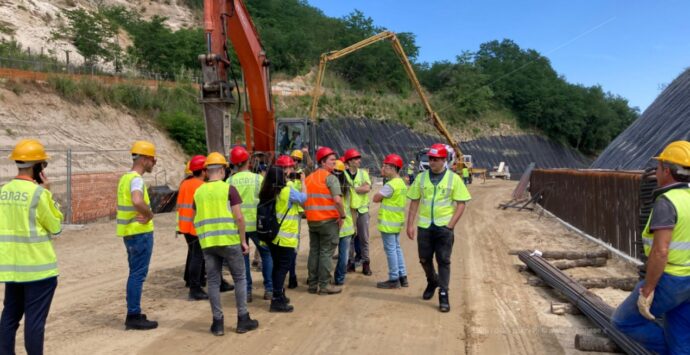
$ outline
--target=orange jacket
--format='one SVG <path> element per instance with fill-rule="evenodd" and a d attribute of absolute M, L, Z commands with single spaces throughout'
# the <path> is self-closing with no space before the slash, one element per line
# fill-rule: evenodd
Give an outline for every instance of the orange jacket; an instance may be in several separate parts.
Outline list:
<path fill-rule="evenodd" d="M 189 178 L 191 179 L 184 180 L 180 186 L 177 200 L 178 222 L 178 229 L 180 233 L 189 234 L 196 236 L 196 231 L 193 224 L 194 214 L 193 208 L 194 198 L 194 194 L 199 187 L 204 183 L 201 179 L 195 178 Z"/>
<path fill-rule="evenodd" d="M 334 219 L 338 219 L 340 216 L 330 191 L 325 181 L 330 174 L 327 170 L 321 168 L 309 175 L 305 180 L 307 195 L 304 209 L 308 221 L 320 221 Z"/>

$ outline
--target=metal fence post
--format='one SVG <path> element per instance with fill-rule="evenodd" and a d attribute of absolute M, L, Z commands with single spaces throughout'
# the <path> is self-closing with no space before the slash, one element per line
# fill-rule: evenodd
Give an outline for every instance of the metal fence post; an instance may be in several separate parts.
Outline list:
<path fill-rule="evenodd" d="M 68 223 L 72 223 L 72 214 L 73 210 L 72 205 L 72 192 L 71 194 L 72 186 L 72 149 L 68 147 L 66 155 L 66 196 L 67 209 L 66 212 L 66 220 Z"/>

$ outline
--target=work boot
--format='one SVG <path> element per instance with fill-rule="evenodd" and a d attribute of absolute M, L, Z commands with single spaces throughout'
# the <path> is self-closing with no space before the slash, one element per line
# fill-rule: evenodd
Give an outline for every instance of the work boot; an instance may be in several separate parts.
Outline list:
<path fill-rule="evenodd" d="M 265 291 L 263 297 L 264 300 L 272 300 L 273 298 L 273 292 L 271 291 Z"/>
<path fill-rule="evenodd" d="M 313 286 L 309 286 L 308 289 L 308 293 L 313 294 L 317 294 L 318 292 L 318 288 L 317 286 L 311 287 Z"/>
<path fill-rule="evenodd" d="M 450 310 L 449 299 L 447 290 L 441 288 L 439 291 L 439 310 L 442 312 L 449 312 Z"/>
<path fill-rule="evenodd" d="M 188 298 L 190 301 L 207 300 L 209 298 L 207 294 L 203 289 L 199 288 L 193 288 L 191 289 L 190 289 Z"/>
<path fill-rule="evenodd" d="M 407 276 L 401 276 L 399 279 L 399 280 L 401 287 L 409 287 L 409 284 Z"/>
<path fill-rule="evenodd" d="M 321 295 L 328 295 L 337 294 L 342 292 L 342 288 L 337 286 L 332 285 L 328 285 L 325 287 L 323 287 L 319 289 L 318 294 Z"/>
<path fill-rule="evenodd" d="M 427 286 L 424 291 L 423 294 L 423 299 L 425 300 L 429 300 L 434 296 L 435 290 L 438 286 L 439 285 L 435 282 L 428 283 Z"/>
<path fill-rule="evenodd" d="M 298 287 L 298 283 L 297 278 L 295 275 L 293 275 L 289 277 L 288 289 L 293 289 Z"/>
<path fill-rule="evenodd" d="M 289 300 L 283 295 L 277 296 L 272 299 L 269 310 L 271 312 L 284 313 L 288 313 L 293 311 L 295 307 L 289 304 Z"/>
<path fill-rule="evenodd" d="M 232 291 L 235 289 L 234 285 L 230 284 L 230 283 L 223 279 L 222 278 L 220 288 L 220 292 L 225 292 Z"/>
<path fill-rule="evenodd" d="M 355 272 L 356 272 L 355 264 L 352 262 L 348 262 L 346 272 L 350 273 Z"/>
<path fill-rule="evenodd" d="M 148 320 L 145 314 L 128 314 L 126 318 L 125 325 L 125 330 L 147 330 L 154 329 L 158 327 L 158 322 L 154 321 Z"/>
<path fill-rule="evenodd" d="M 248 291 L 247 293 L 246 300 L 247 303 L 251 303 L 253 300 L 253 298 L 252 291 Z"/>
<path fill-rule="evenodd" d="M 363 266 L 362 273 L 366 276 L 371 276 L 372 274 L 372 272 L 370 268 L 370 262 L 366 261 L 367 262 L 363 262 Z"/>
<path fill-rule="evenodd" d="M 252 320 L 249 315 L 249 313 L 246 314 L 238 317 L 236 332 L 241 334 L 258 328 L 259 324 L 258 320 Z"/>
<path fill-rule="evenodd" d="M 211 333 L 216 336 L 223 336 L 224 334 L 224 318 L 218 319 L 214 318 L 210 329 Z"/>
<path fill-rule="evenodd" d="M 399 280 L 388 280 L 386 281 L 382 281 L 377 283 L 377 288 L 386 289 L 396 289 L 401 287 L 400 282 Z"/>

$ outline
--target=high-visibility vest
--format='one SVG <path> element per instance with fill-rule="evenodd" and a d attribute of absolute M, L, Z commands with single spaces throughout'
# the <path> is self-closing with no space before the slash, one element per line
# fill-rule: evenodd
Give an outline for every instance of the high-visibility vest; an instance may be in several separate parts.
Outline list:
<path fill-rule="evenodd" d="M 393 194 L 389 197 L 384 197 L 381 203 L 378 214 L 378 230 L 383 233 L 395 234 L 400 232 L 404 223 L 405 215 L 405 210 L 407 187 L 404 181 L 398 176 L 387 183 L 393 190 Z"/>
<path fill-rule="evenodd" d="M 57 258 L 49 235 L 60 233 L 63 216 L 57 207 L 50 192 L 34 182 L 20 179 L 15 179 L 0 188 L 0 282 L 30 282 L 58 276 Z"/>
<path fill-rule="evenodd" d="M 228 183 L 236 188 L 242 200 L 241 209 L 245 222 L 246 228 L 246 232 L 256 232 L 257 210 L 260 189 L 263 178 L 261 175 L 253 173 L 249 171 L 243 171 L 233 175 L 227 179 Z"/>
<path fill-rule="evenodd" d="M 350 185 L 350 204 L 351 208 L 356 210 L 360 213 L 364 213 L 368 212 L 369 208 L 369 193 L 358 194 L 355 189 L 365 184 L 371 182 L 367 171 L 363 169 L 358 169 L 357 174 L 353 180 L 350 176 L 349 173 L 345 172 L 346 179 Z"/>
<path fill-rule="evenodd" d="M 343 202 L 345 211 L 346 218 L 345 218 L 341 227 L 339 231 L 339 237 L 341 238 L 354 235 L 355 233 L 351 209 L 350 210 L 350 205 L 349 198 L 342 198 Z"/>
<path fill-rule="evenodd" d="M 419 219 L 418 226 L 422 228 L 429 228 L 432 223 L 437 226 L 446 226 L 450 221 L 455 211 L 452 201 L 452 193 L 453 181 L 457 175 L 446 168 L 443 178 L 435 185 L 431 182 L 428 170 L 423 173 L 420 178 L 420 188 L 421 198 L 419 210 Z"/>
<path fill-rule="evenodd" d="M 153 219 L 144 224 L 142 224 L 136 221 L 137 212 L 132 202 L 131 189 L 131 181 L 137 177 L 142 178 L 137 172 L 132 171 L 127 173 L 122 176 L 118 184 L 117 205 L 117 212 L 116 216 L 117 222 L 117 236 L 122 237 L 140 234 L 154 231 Z M 144 201 L 150 208 L 150 201 L 147 188 L 144 183 L 143 189 Z"/>
<path fill-rule="evenodd" d="M 465 167 L 465 168 L 462 169 L 462 176 L 465 178 L 469 178 L 470 174 L 469 169 Z"/>
<path fill-rule="evenodd" d="M 230 185 L 221 180 L 215 180 L 204 184 L 198 188 L 194 196 L 194 202 L 196 206 L 196 212 L 194 220 L 194 225 L 197 231 L 200 244 L 202 249 L 219 246 L 228 246 L 237 245 L 241 242 L 238 228 L 235 222 L 234 216 L 230 210 L 228 204 L 228 200 Z"/>
<path fill-rule="evenodd" d="M 198 235 L 193 225 L 194 215 L 193 205 L 194 201 L 194 194 L 199 187 L 205 182 L 198 178 L 192 178 L 183 181 L 179 188 L 177 202 L 177 209 L 178 231 L 185 234 Z"/>
<path fill-rule="evenodd" d="M 293 183 L 288 181 L 288 185 L 282 188 L 276 200 L 276 217 L 278 222 L 283 221 L 277 235 L 272 242 L 273 244 L 285 247 L 295 248 L 298 246 L 299 230 L 300 217 L 298 207 L 297 209 L 298 204 L 293 203 L 290 207 L 289 198 Z"/>
<path fill-rule="evenodd" d="M 307 193 L 307 198 L 305 204 L 306 217 L 308 221 L 320 221 L 340 218 L 337 210 L 335 202 L 326 183 L 326 179 L 330 174 L 327 170 L 320 168 L 308 176 L 305 181 Z"/>
<path fill-rule="evenodd" d="M 674 188 L 660 195 L 665 197 L 674 205 L 677 215 L 677 221 L 673 229 L 671 241 L 669 247 L 668 258 L 667 263 L 664 269 L 665 273 L 675 276 L 690 276 L 690 188 Z M 648 257 L 651 250 L 654 234 L 649 230 L 653 212 L 650 215 L 642 235 L 644 252 Z"/>
<path fill-rule="evenodd" d="M 302 192 L 302 184 L 300 179 L 295 179 L 293 182 L 293 187 L 296 191 L 301 192 Z M 304 170 L 301 168 L 297 168 L 295 173 L 302 174 L 304 173 Z M 302 206 L 300 205 L 298 205 L 298 209 L 300 213 L 304 213 L 304 210 Z"/>

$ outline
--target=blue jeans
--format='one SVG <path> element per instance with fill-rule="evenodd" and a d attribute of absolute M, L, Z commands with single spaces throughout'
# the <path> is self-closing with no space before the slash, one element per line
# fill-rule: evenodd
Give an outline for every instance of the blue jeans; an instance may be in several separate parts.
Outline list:
<path fill-rule="evenodd" d="M 246 234 L 247 238 L 253 241 L 261 257 L 261 261 L 263 281 L 264 287 L 266 292 L 273 292 L 272 277 L 273 261 L 268 246 L 261 245 L 256 232 L 247 232 Z M 250 269 L 249 255 L 244 255 L 244 260 L 246 272 L 247 288 L 247 292 L 251 292 L 253 288 L 253 284 Z"/>
<path fill-rule="evenodd" d="M 24 340 L 25 348 L 28 354 L 43 354 L 45 325 L 55 290 L 57 286 L 57 277 L 52 277 L 44 280 L 22 283 L 5 283 L 5 289 L 4 306 L 0 323 L 0 354 L 14 354 L 16 333 L 20 324 L 22 317 L 24 317 Z"/>
<path fill-rule="evenodd" d="M 339 238 L 338 251 L 338 258 L 336 268 L 334 274 L 334 278 L 336 283 L 340 284 L 344 283 L 345 278 L 346 274 L 346 269 L 348 260 L 350 243 L 352 236 L 347 236 Z"/>
<path fill-rule="evenodd" d="M 644 281 L 637 284 L 635 288 L 625 301 L 616 309 L 612 317 L 612 322 L 619 330 L 640 343 L 649 350 L 662 354 L 690 354 L 690 276 L 682 277 L 674 276 L 664 273 L 661 277 L 655 289 L 655 295 L 650 309 L 651 313 L 657 317 L 657 321 L 649 321 L 641 315 L 637 307 L 637 302 L 640 288 L 644 285 Z"/>
<path fill-rule="evenodd" d="M 399 233 L 391 234 L 381 232 L 382 236 L 383 245 L 387 258 L 389 273 L 389 280 L 398 280 L 400 277 L 407 276 L 404 258 L 400 245 L 399 237 Z"/>
<path fill-rule="evenodd" d="M 126 292 L 127 312 L 128 315 L 141 314 L 141 300 L 143 284 L 147 276 L 153 249 L 153 232 L 149 232 L 125 237 L 123 238 L 126 248 L 128 256 L 129 272 L 129 276 L 127 282 Z"/>

